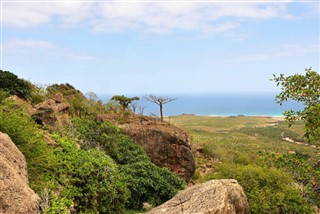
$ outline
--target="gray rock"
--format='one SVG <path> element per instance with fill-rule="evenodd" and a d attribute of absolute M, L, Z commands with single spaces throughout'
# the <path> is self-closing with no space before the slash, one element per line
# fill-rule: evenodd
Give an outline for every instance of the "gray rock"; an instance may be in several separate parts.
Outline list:
<path fill-rule="evenodd" d="M 236 180 L 228 179 L 224 179 L 220 180 L 214 180 L 208 181 L 204 183 L 195 185 L 184 190 L 180 192 L 174 197 L 165 203 L 155 208 L 148 212 L 148 214 L 216 214 L 242 214 L 249 213 L 249 207 L 246 196 L 241 187 Z"/>

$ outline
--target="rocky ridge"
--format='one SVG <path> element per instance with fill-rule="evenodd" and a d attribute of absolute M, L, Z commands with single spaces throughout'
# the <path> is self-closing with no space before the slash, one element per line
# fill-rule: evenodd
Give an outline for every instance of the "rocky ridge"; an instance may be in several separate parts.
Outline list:
<path fill-rule="evenodd" d="M 195 171 L 196 166 L 193 154 L 191 148 L 191 138 L 186 132 L 179 128 L 166 122 L 161 122 L 154 118 L 148 117 L 142 117 L 132 116 L 128 122 L 119 125 L 114 119 L 116 117 L 110 117 L 110 115 L 105 115 L 104 120 L 108 119 L 112 121 L 125 131 L 123 132 L 133 139 L 134 143 L 142 146 L 153 163 L 161 167 L 167 167 L 177 175 L 188 182 Z"/>

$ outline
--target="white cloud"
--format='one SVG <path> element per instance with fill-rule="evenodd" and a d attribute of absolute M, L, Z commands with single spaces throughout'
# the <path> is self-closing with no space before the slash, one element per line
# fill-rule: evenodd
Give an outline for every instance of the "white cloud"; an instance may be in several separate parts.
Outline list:
<path fill-rule="evenodd" d="M 14 55 L 19 57 L 17 58 L 45 58 L 49 60 L 73 60 L 77 61 L 78 60 L 90 62 L 97 62 L 99 58 L 85 53 L 82 53 L 60 47 L 50 42 L 41 40 L 27 40 L 11 39 L 4 42 L 2 46 L 3 50 L 3 55 Z"/>
<path fill-rule="evenodd" d="M 19 27 L 28 27 L 40 25 L 50 23 L 56 21 L 57 18 L 62 24 L 77 24 L 84 20 L 88 14 L 92 3 L 80 2 L 72 2 L 68 1 L 62 2 L 35 2 L 30 1 L 26 2 L 2 2 L 2 23 L 4 26 Z"/>
<path fill-rule="evenodd" d="M 300 56 L 305 54 L 314 53 L 318 53 L 320 48 L 319 44 L 285 44 L 275 49 L 277 50 L 267 50 L 263 52 L 257 52 L 255 53 L 242 55 L 230 60 L 230 62 L 248 62 L 261 61 L 265 61 L 275 59 L 281 59 L 294 56 Z"/>
<path fill-rule="evenodd" d="M 25 48 L 32 48 L 51 49 L 55 47 L 52 43 L 47 41 L 31 40 L 24 40 L 12 39 L 3 44 L 3 48 L 6 49 L 15 49 L 17 50 Z"/>
<path fill-rule="evenodd" d="M 178 1 L 150 2 L 129 1 L 121 2 L 83 1 L 70 1 L 48 2 L 3 2 L 2 14 L 4 26 L 21 27 L 27 27 L 53 23 L 65 26 L 74 25 L 85 25 L 92 30 L 99 32 L 122 31 L 139 29 L 140 30 L 163 33 L 178 30 L 196 30 L 206 32 L 226 32 L 238 27 L 243 20 L 250 19 L 261 19 L 282 18 L 287 19 L 293 17 L 288 10 L 288 1 L 276 3 L 265 1 L 257 1 L 237 2 L 233 1 L 225 2 L 198 2 Z"/>

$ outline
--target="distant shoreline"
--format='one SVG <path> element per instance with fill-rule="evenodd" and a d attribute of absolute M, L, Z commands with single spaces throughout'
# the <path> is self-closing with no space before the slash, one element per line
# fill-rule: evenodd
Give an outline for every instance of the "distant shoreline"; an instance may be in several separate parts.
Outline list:
<path fill-rule="evenodd" d="M 256 117 L 267 118 L 271 118 L 279 120 L 284 120 L 285 118 L 285 116 L 281 115 L 204 115 L 192 114 L 182 113 L 184 114 L 177 115 L 163 116 L 166 118 L 178 116 L 191 116 L 208 117 L 217 117 L 226 118 L 231 117 L 229 118 L 236 117 Z"/>

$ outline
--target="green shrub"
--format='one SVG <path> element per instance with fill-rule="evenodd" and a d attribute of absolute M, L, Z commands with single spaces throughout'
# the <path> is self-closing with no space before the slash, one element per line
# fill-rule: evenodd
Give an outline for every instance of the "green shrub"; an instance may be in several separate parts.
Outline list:
<path fill-rule="evenodd" d="M 320 168 L 316 168 L 310 165 L 307 161 L 309 159 L 309 155 L 297 152 L 295 154 L 291 154 L 283 155 L 275 159 L 275 163 L 276 167 L 283 169 L 293 176 L 295 181 L 296 181 L 303 187 L 301 190 L 304 197 L 311 203 L 319 207 L 320 207 L 320 191 L 319 193 L 320 185 Z"/>
<path fill-rule="evenodd" d="M 127 164 L 136 162 L 141 161 L 149 161 L 149 159 L 142 147 L 135 144 L 132 141 L 128 136 L 124 135 L 120 128 L 114 126 L 111 122 L 107 121 L 104 122 L 93 120 L 89 118 L 75 118 L 73 121 L 75 129 L 80 133 L 81 147 L 87 149 L 97 147 L 103 149 L 106 153 L 108 155 L 114 159 L 116 163 L 121 164 Z"/>
<path fill-rule="evenodd" d="M 10 96 L 9 91 L 6 89 L 1 89 L 0 87 L 0 104 L 3 104 L 4 103 L 6 98 Z"/>
<path fill-rule="evenodd" d="M 127 208 L 132 209 L 142 209 L 142 203 L 147 202 L 154 205 L 157 205 L 171 198 L 178 190 L 182 188 L 184 183 L 179 178 L 166 168 L 160 168 L 150 162 L 150 160 L 141 146 L 134 144 L 130 138 L 122 133 L 121 129 L 115 126 L 108 121 L 104 122 L 96 121 L 84 118 L 77 118 L 73 120 L 75 128 L 79 131 L 82 144 L 87 149 L 95 147 L 99 147 L 117 163 L 123 167 L 121 167 L 126 177 L 126 182 L 131 193 L 131 196 L 127 204 Z"/>
<path fill-rule="evenodd" d="M 58 148 L 55 152 L 59 160 L 60 166 L 57 170 L 59 183 L 63 186 L 63 190 L 60 194 L 61 199 L 67 198 L 73 200 L 73 208 L 76 213 L 122 213 L 124 210 L 124 206 L 129 194 L 125 182 L 126 176 L 118 170 L 116 163 L 108 156 L 98 149 L 82 150 L 78 149 L 74 142 L 64 139 L 59 139 L 59 144 L 62 148 Z"/>
<path fill-rule="evenodd" d="M 176 176 L 170 171 L 166 168 L 160 168 L 150 162 L 139 162 L 131 164 L 125 165 L 122 168 L 127 176 L 128 187 L 131 193 L 127 206 L 129 208 L 138 210 L 142 208 L 142 203 L 147 202 L 155 206 L 165 202 L 174 196 L 178 190 L 181 190 L 184 186 L 184 182 Z"/>
<path fill-rule="evenodd" d="M 24 112 L 23 107 L 17 108 L 17 106 L 8 101 L 8 102 L 0 107 L 0 131 L 9 135 L 15 144 L 23 154 L 26 158 L 30 187 L 39 193 L 46 186 L 46 182 L 48 175 L 56 164 L 56 160 L 49 146 L 45 143 L 43 134 L 38 128 L 36 123 L 31 119 L 31 117 Z"/>
<path fill-rule="evenodd" d="M 65 97 L 66 96 L 78 94 L 82 94 L 82 93 L 69 83 L 64 83 L 66 84 L 53 84 L 47 87 L 47 92 L 49 95 L 53 95 L 58 93 L 62 93 Z"/>
<path fill-rule="evenodd" d="M 243 188 L 247 196 L 251 213 L 255 213 L 259 214 L 266 213 L 312 213 L 311 209 L 304 198 L 302 197 L 300 192 L 294 185 L 293 181 L 288 174 L 280 170 L 273 168 L 265 168 L 254 165 L 246 165 L 246 166 L 234 164 L 222 164 L 219 169 L 219 174 L 210 174 L 206 176 L 204 180 L 207 180 L 221 178 L 229 178 L 236 179 Z"/>

